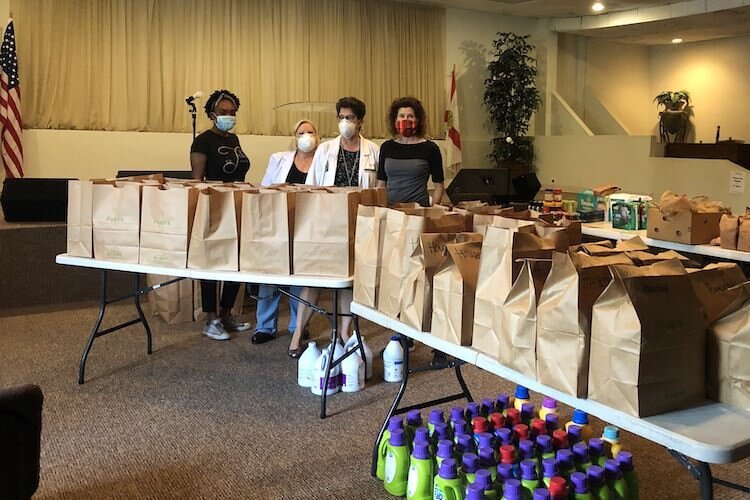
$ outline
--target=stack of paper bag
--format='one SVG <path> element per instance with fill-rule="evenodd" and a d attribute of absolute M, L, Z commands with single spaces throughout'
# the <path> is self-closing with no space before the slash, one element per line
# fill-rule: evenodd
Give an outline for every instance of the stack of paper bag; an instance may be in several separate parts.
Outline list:
<path fill-rule="evenodd" d="M 569 252 L 554 252 L 552 260 L 552 265 L 537 306 L 537 378 L 541 383 L 577 397 L 587 397 L 588 381 L 591 314 L 594 303 L 611 281 L 609 265 L 631 263 L 630 259 L 623 254 L 601 257 L 593 257 L 583 253 L 573 251 Z"/>
<path fill-rule="evenodd" d="M 198 194 L 197 190 L 188 186 L 170 185 L 150 185 L 142 187 L 142 208 L 139 259 L 140 264 L 162 267 L 175 268 L 185 268 L 187 264 L 188 249 Z"/>
<path fill-rule="evenodd" d="M 383 249 L 386 216 L 390 210 L 382 207 L 366 206 L 361 204 L 358 208 L 355 239 L 354 279 L 353 286 L 353 301 L 372 308 L 377 306 Z"/>
<path fill-rule="evenodd" d="M 474 316 L 474 302 L 481 250 L 482 245 L 481 241 L 470 241 L 459 243 L 448 243 L 446 247 L 447 257 L 435 274 L 433 281 L 433 296 L 431 326 L 431 335 L 443 339 L 458 345 L 471 345 Z"/>
<path fill-rule="evenodd" d="M 750 281 L 729 290 L 735 297 L 731 304 L 722 312 L 718 320 L 709 327 L 708 346 L 708 382 L 708 396 L 720 402 L 745 409 L 750 410 L 750 333 Z"/>
<path fill-rule="evenodd" d="M 611 265 L 613 280 L 593 306 L 588 397 L 605 405 L 632 415 L 643 417 L 680 409 L 701 403 L 705 397 L 705 319 L 686 270 L 677 260 L 670 260 L 644 267 Z"/>

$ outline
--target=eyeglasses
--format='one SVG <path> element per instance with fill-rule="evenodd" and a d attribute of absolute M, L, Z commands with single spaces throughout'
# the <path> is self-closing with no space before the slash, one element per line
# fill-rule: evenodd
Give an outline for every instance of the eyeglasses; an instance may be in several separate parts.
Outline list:
<path fill-rule="evenodd" d="M 338 115 L 337 118 L 340 122 L 342 120 L 346 120 L 352 122 L 356 120 L 357 118 L 358 117 L 350 113 L 350 115 L 343 116 L 345 115 Z"/>

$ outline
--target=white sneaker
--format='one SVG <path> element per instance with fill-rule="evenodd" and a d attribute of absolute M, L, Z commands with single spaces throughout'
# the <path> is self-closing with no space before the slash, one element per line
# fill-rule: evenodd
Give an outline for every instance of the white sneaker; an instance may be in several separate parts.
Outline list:
<path fill-rule="evenodd" d="M 238 322 L 231 316 L 229 316 L 220 320 L 225 330 L 231 332 L 243 332 L 251 329 L 251 323 L 247 322 Z"/>
<path fill-rule="evenodd" d="M 230 335 L 225 329 L 220 319 L 215 319 L 206 323 L 203 330 L 203 334 L 208 337 L 215 340 L 230 340 Z"/>

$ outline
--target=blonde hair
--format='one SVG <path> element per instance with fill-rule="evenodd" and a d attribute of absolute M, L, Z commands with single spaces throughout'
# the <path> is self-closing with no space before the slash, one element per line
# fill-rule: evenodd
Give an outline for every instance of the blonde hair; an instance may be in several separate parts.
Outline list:
<path fill-rule="evenodd" d="M 297 147 L 296 140 L 297 136 L 296 135 L 297 131 L 302 124 L 308 123 L 313 129 L 314 134 L 316 141 L 316 149 L 320 142 L 320 137 L 319 137 L 316 125 L 308 119 L 301 119 L 296 123 L 292 129 L 292 140 L 290 146 L 290 150 L 296 151 Z"/>

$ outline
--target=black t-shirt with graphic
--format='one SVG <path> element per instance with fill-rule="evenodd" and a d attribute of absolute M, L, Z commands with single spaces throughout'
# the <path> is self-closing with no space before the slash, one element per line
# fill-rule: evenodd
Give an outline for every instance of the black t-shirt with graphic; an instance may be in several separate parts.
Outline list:
<path fill-rule="evenodd" d="M 207 155 L 205 180 L 229 182 L 236 181 L 243 181 L 250 167 L 250 161 L 242 150 L 237 136 L 233 133 L 227 136 L 219 135 L 211 130 L 207 130 L 196 137 L 191 147 L 191 153 L 195 152 Z"/>

